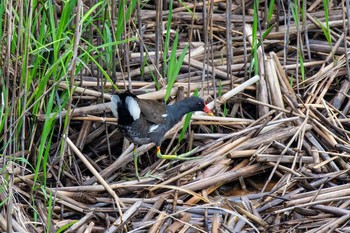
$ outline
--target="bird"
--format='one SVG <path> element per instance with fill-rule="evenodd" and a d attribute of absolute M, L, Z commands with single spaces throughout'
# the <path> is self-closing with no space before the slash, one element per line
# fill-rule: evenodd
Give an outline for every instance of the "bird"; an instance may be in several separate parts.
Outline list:
<path fill-rule="evenodd" d="M 158 158 L 174 160 L 185 160 L 192 159 L 187 157 L 191 151 L 180 155 L 163 155 L 160 148 L 165 135 L 170 129 L 180 121 L 185 114 L 195 111 L 202 111 L 213 117 L 213 114 L 204 101 L 204 100 L 199 97 L 193 96 L 170 105 L 154 100 L 144 99 L 139 98 L 128 90 L 124 92 L 115 94 L 112 95 L 110 104 L 109 106 L 113 114 L 118 120 L 118 124 L 117 126 L 125 137 L 129 139 L 134 145 L 133 156 L 135 167 L 135 173 L 138 180 L 139 180 L 138 165 L 138 154 L 136 151 L 137 146 L 152 143 L 156 144 L 156 154 Z"/>

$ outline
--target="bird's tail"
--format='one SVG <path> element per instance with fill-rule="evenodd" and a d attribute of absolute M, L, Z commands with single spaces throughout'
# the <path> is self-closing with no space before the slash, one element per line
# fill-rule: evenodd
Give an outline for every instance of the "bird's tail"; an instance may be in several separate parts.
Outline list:
<path fill-rule="evenodd" d="M 110 108 L 114 116 L 118 118 L 118 105 L 121 101 L 119 96 L 117 95 L 112 95 L 110 104 L 109 105 Z"/>

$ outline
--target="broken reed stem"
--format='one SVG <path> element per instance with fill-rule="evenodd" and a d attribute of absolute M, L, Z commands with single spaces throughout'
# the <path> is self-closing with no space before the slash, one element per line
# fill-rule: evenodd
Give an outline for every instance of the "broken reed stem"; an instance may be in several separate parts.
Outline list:
<path fill-rule="evenodd" d="M 123 214 L 121 209 L 121 205 L 124 209 L 126 207 L 121 201 L 117 195 L 110 187 L 108 184 L 100 175 L 96 170 L 89 162 L 85 157 L 80 151 L 69 138 L 70 137 L 64 136 L 65 140 L 70 147 L 85 165 L 97 179 L 104 187 L 110 195 L 114 198 L 119 212 L 120 218 L 120 224 L 122 224 L 122 218 Z"/>

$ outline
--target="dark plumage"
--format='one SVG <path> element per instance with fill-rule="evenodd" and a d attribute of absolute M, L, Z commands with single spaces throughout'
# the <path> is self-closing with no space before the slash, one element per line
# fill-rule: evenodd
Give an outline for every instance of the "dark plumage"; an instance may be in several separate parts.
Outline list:
<path fill-rule="evenodd" d="M 160 152 L 160 146 L 163 140 L 164 135 L 176 124 L 180 121 L 185 114 L 194 111 L 203 111 L 212 116 L 212 113 L 201 98 L 197 97 L 191 97 L 178 102 L 172 105 L 168 105 L 152 100 L 139 99 L 134 95 L 128 91 L 112 96 L 110 106 L 114 116 L 118 118 L 118 126 L 124 135 L 136 145 L 141 145 L 151 143 L 155 143 L 157 147 L 157 156 L 161 158 L 170 159 L 184 159 L 179 155 L 162 155 Z M 134 151 L 135 167 L 137 168 L 137 156 L 135 150 Z M 137 177 L 139 175 L 136 170 Z"/>

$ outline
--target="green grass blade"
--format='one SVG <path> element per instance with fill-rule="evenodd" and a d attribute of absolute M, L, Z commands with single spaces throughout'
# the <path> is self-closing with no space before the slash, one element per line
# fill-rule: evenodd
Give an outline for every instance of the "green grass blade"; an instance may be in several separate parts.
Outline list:
<path fill-rule="evenodd" d="M 252 59 L 251 64 L 253 64 L 250 68 L 250 73 L 254 67 L 254 74 L 257 75 L 258 75 L 259 71 L 258 58 L 258 51 L 257 53 L 258 45 L 257 33 L 258 31 L 258 24 L 259 18 L 258 13 L 258 7 L 260 3 L 260 1 L 258 0 L 254 0 L 254 16 L 252 30 Z"/>
<path fill-rule="evenodd" d="M 10 109 L 11 108 L 5 108 L 5 103 L 7 102 L 8 98 L 7 88 L 5 86 L 4 79 L 2 79 L 0 80 L 2 89 L 0 90 L 1 98 L 2 103 L 0 103 L 0 132 L 3 132 L 3 130 L 5 126 L 6 121 L 7 121 Z M 0 76 L 2 72 L 0 70 Z M 1 135 L 0 138 L 2 137 Z"/>
<path fill-rule="evenodd" d="M 299 57 L 300 69 L 302 77 L 302 81 L 306 80 L 305 79 L 305 70 L 304 65 L 302 52 L 299 50 Z"/>
<path fill-rule="evenodd" d="M 54 6 L 52 5 L 52 1 L 48 1 L 48 11 L 49 13 L 48 18 L 49 22 L 48 22 L 50 26 L 50 34 L 52 38 L 52 41 L 56 41 L 57 39 L 57 33 L 55 16 L 54 11 Z M 54 43 L 53 46 L 53 60 L 56 60 L 58 56 L 59 51 L 59 47 L 58 45 Z M 61 27 L 64 27 L 63 23 L 61 23 L 59 24 L 63 26 Z M 64 9 L 66 9 L 65 6 Z M 64 10 L 63 11 L 64 13 Z"/>
<path fill-rule="evenodd" d="M 118 41 L 121 39 L 122 32 L 124 31 L 124 16 L 123 12 L 125 12 L 125 10 L 126 0 L 120 0 L 119 2 L 118 17 L 116 33 L 115 37 L 117 42 Z"/>
<path fill-rule="evenodd" d="M 77 2 L 77 0 L 72 0 L 70 1 L 64 1 L 62 2 L 63 6 L 62 13 L 60 19 L 59 24 L 57 28 L 57 39 L 55 35 L 54 37 L 54 40 L 61 38 L 64 36 L 71 22 L 74 19 L 75 15 L 73 12 Z M 56 27 L 54 27 L 52 22 L 50 23 L 54 33 L 56 31 Z M 53 19 L 49 18 L 54 21 L 54 17 Z M 50 14 L 53 14 L 51 11 Z"/>
<path fill-rule="evenodd" d="M 221 80 L 219 80 L 218 91 L 218 97 L 221 97 L 222 93 L 222 84 Z"/>
<path fill-rule="evenodd" d="M 173 43 L 173 44 L 168 65 L 167 80 L 168 80 L 166 92 L 164 99 L 166 103 L 170 95 L 172 87 L 172 85 L 171 84 L 175 82 L 177 74 L 175 74 L 175 68 L 177 60 L 176 56 L 176 52 L 178 40 L 178 33 L 177 32 Z"/>
<path fill-rule="evenodd" d="M 267 22 L 269 23 L 271 21 L 275 5 L 275 0 L 270 0 L 268 10 L 268 15 Z"/>
<path fill-rule="evenodd" d="M 167 84 L 166 93 L 164 98 L 165 102 L 167 102 L 170 96 L 171 91 L 175 82 L 177 78 L 177 76 L 181 68 L 183 61 L 184 58 L 187 52 L 188 46 L 189 45 L 186 45 L 179 58 L 178 60 L 176 54 L 177 50 L 178 40 L 178 30 L 176 33 L 172 48 L 169 59 L 168 55 L 170 40 L 170 35 L 172 16 L 172 5 L 173 1 L 171 0 L 169 4 L 169 11 L 168 15 L 167 28 L 164 46 L 164 55 L 163 59 L 164 63 L 163 67 L 164 73 L 167 77 Z M 167 72 L 164 71 L 167 70 Z"/>
<path fill-rule="evenodd" d="M 59 228 L 56 233 L 62 233 L 66 231 L 64 230 L 66 230 L 77 222 L 78 222 L 78 220 L 74 220 L 70 222 Z"/>
<path fill-rule="evenodd" d="M 262 36 L 263 40 L 264 39 L 267 37 L 274 27 L 274 25 L 270 25 L 264 32 Z M 259 40 L 258 47 L 260 47 L 260 43 L 261 44 Z"/>
<path fill-rule="evenodd" d="M 46 115 L 46 119 L 44 123 L 40 141 L 37 158 L 35 165 L 34 176 L 33 182 L 36 183 L 38 179 L 40 171 L 42 170 L 42 165 L 44 166 L 43 170 L 47 169 L 45 167 L 46 165 L 44 159 L 48 156 L 45 154 L 49 152 L 47 151 L 50 147 L 52 135 L 54 128 L 54 117 L 50 118 L 50 116 L 53 111 L 54 101 L 55 91 L 53 90 L 50 95 L 50 97 L 47 103 Z M 45 173 L 43 179 L 45 184 L 46 180 L 46 173 Z"/>
<path fill-rule="evenodd" d="M 166 71 L 168 67 L 167 65 L 168 59 L 168 53 L 170 45 L 170 33 L 172 18 L 172 12 L 173 2 L 174 1 L 170 0 L 169 5 L 169 10 L 167 22 L 166 31 L 165 39 L 164 44 L 163 61 L 164 62 L 163 67 L 163 73 L 166 74 Z"/>
<path fill-rule="evenodd" d="M 106 2 L 102 1 L 100 2 L 99 2 L 94 5 L 86 12 L 81 20 L 80 24 L 83 25 L 85 21 L 86 22 L 89 19 L 91 18 L 91 14 L 101 5 L 103 4 L 107 4 Z M 101 7 L 103 7 L 102 5 Z"/>
<path fill-rule="evenodd" d="M 330 46 L 332 46 L 331 33 L 330 34 L 329 17 L 329 0 L 323 0 L 324 11 L 325 15 L 325 21 L 326 25 L 325 30 L 323 26 L 322 29 L 327 40 Z"/>
<path fill-rule="evenodd" d="M 1 1 L 0 6 L 0 29 L 4 28 L 3 27 L 3 22 L 5 10 L 5 1 Z M 0 30 L 0 40 L 3 36 L 3 30 Z"/>
<path fill-rule="evenodd" d="M 184 124 L 183 125 L 182 130 L 180 134 L 178 139 L 178 143 L 180 143 L 183 139 L 186 132 L 189 126 L 192 115 L 192 111 L 191 113 L 188 113 L 185 118 Z"/>
<path fill-rule="evenodd" d="M 170 96 L 171 91 L 176 80 L 179 72 L 181 68 L 183 61 L 188 49 L 188 44 L 186 45 L 181 54 L 178 60 L 176 57 L 176 53 L 178 41 L 178 32 L 177 32 L 175 37 L 174 42 L 172 49 L 168 66 L 168 80 L 165 97 L 164 98 L 165 102 L 167 102 L 167 101 Z"/>
<path fill-rule="evenodd" d="M 190 44 L 186 44 L 186 45 L 183 50 L 176 63 L 175 70 L 174 69 L 176 76 L 177 76 L 180 70 L 183 63 L 183 61 L 186 55 L 189 45 Z"/>
<path fill-rule="evenodd" d="M 111 79 L 107 73 L 103 68 L 95 59 L 90 53 L 82 48 L 81 48 L 84 53 L 84 55 L 88 56 L 94 63 L 104 76 L 112 85 L 117 91 L 119 91 L 118 87 L 114 84 L 113 80 Z"/>
<path fill-rule="evenodd" d="M 116 34 L 116 41 L 117 41 L 121 40 L 121 36 L 124 30 L 124 23 L 130 21 L 131 14 L 135 9 L 137 1 L 138 0 L 132 0 L 129 5 L 129 6 L 126 11 L 126 14 L 124 14 L 125 10 L 126 2 L 128 1 L 124 0 L 119 1 L 118 20 Z M 125 18 L 125 22 L 124 21 L 124 16 Z"/>
<path fill-rule="evenodd" d="M 50 233 L 52 213 L 52 209 L 53 199 L 52 191 L 50 188 L 50 193 L 48 203 L 48 209 L 47 207 L 48 212 L 47 219 L 46 232 L 49 233 Z"/>
<path fill-rule="evenodd" d="M 193 17 L 194 13 L 182 0 L 179 0 L 179 2 L 186 10 L 186 11 L 190 13 L 191 17 Z"/>
<path fill-rule="evenodd" d="M 299 9 L 298 5 L 296 1 L 294 1 L 294 4 L 291 4 L 290 7 L 292 14 L 294 20 L 296 24 L 297 29 L 299 25 Z"/>
<path fill-rule="evenodd" d="M 153 81 L 157 90 L 161 89 L 160 88 L 158 81 L 156 77 L 148 63 L 147 62 L 147 67 L 151 75 Z"/>
<path fill-rule="evenodd" d="M 4 200 L 0 202 L 0 207 L 1 207 L 7 202 L 10 197 L 11 196 L 7 196 L 8 197 L 4 198 Z M 3 195 L 5 196 L 7 195 Z"/>
<path fill-rule="evenodd" d="M 186 132 L 189 126 L 191 120 L 192 114 L 192 112 L 191 112 L 186 115 L 184 123 L 180 134 L 178 139 L 178 143 L 180 143 L 183 139 Z M 196 89 L 193 96 L 198 96 L 198 92 L 199 93 L 198 89 Z"/>
<path fill-rule="evenodd" d="M 105 46 L 105 56 L 106 62 L 110 67 L 113 60 L 114 59 L 112 59 L 114 55 L 113 48 L 113 39 L 112 34 L 110 30 L 110 29 L 107 24 L 105 24 L 103 34 L 104 42 L 106 43 L 103 45 L 110 44 L 109 46 Z M 94 48 L 91 44 L 91 50 L 94 50 Z M 97 47 L 96 50 L 98 50 Z"/>

